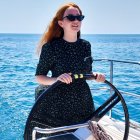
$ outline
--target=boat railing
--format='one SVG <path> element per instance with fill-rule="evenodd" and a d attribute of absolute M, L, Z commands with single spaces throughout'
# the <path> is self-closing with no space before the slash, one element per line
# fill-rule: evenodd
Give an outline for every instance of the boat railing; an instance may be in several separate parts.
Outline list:
<path fill-rule="evenodd" d="M 63 131 L 66 130 L 70 130 L 74 129 L 88 126 L 88 124 L 86 123 L 82 124 L 69 126 L 65 126 L 58 129 L 57 128 L 47 129 L 49 128 L 44 129 L 36 127 L 33 129 L 32 134 L 33 138 L 32 136 L 32 140 L 35 140 L 37 131 L 39 133 L 45 134 L 48 133 L 50 134 L 51 133 L 59 132 L 63 130 Z M 94 59 L 94 61 L 105 61 L 110 62 L 110 81 L 113 85 L 113 67 L 114 63 L 126 63 L 140 65 L 140 62 L 130 61 L 124 61 L 108 59 Z M 123 94 L 124 94 L 139 98 L 140 98 L 140 95 L 133 93 L 126 92 L 118 90 Z M 130 126 L 137 129 L 140 129 L 140 125 L 136 123 L 130 122 Z M 102 88 L 98 89 L 98 90 L 102 89 L 109 90 L 110 90 L 111 95 L 112 93 L 112 89 L 106 88 Z M 109 114 L 110 118 L 112 117 L 112 112 L 111 110 Z M 92 90 L 96 90 L 97 89 L 90 89 Z"/>
<path fill-rule="evenodd" d="M 38 127 L 34 127 L 33 131 L 32 132 L 32 140 L 36 140 L 36 134 L 37 132 L 43 134 L 51 134 L 64 131 L 72 130 L 82 128 L 87 127 L 90 125 L 88 123 L 84 123 L 82 124 L 73 125 L 69 126 L 65 126 L 56 128 L 47 128 L 43 129 Z"/>
<path fill-rule="evenodd" d="M 110 64 L 110 83 L 114 84 L 113 83 L 113 76 L 114 78 L 113 71 L 114 63 L 126 63 L 130 64 L 134 65 L 132 64 L 136 65 L 140 65 L 140 62 L 134 61 L 120 60 L 106 59 L 94 59 L 94 61 L 103 61 L 111 63 Z M 119 90 L 122 94 L 126 94 L 126 95 L 135 97 L 140 98 L 140 95 L 133 93 L 127 92 L 120 90 Z M 112 118 L 112 110 L 110 110 L 109 115 L 110 118 Z M 133 122 L 131 122 L 130 123 L 132 126 L 135 125 L 133 126 L 138 125 Z M 112 90 L 107 88 L 103 88 L 106 89 L 110 90 L 110 94 L 112 94 Z M 90 90 L 94 90 L 96 89 L 92 89 Z M 101 87 L 100 89 L 102 89 Z"/>

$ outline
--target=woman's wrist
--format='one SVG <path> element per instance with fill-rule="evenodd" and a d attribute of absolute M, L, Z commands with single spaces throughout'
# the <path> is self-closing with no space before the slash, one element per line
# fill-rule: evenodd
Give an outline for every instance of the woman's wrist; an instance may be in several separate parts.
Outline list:
<path fill-rule="evenodd" d="M 47 85 L 51 85 L 57 81 L 57 78 L 55 77 L 48 77 L 47 75 L 46 79 L 46 83 Z"/>
<path fill-rule="evenodd" d="M 51 85 L 57 81 L 57 78 L 55 77 L 50 77 L 43 75 L 39 75 L 35 77 L 37 78 L 36 79 L 39 84 L 46 85 Z"/>

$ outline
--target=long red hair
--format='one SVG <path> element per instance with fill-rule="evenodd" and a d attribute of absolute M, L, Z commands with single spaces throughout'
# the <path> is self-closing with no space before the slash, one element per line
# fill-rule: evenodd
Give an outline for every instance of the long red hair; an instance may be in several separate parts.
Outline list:
<path fill-rule="evenodd" d="M 57 12 L 56 14 L 50 23 L 48 27 L 42 36 L 39 42 L 37 49 L 37 53 L 40 54 L 42 47 L 45 43 L 50 42 L 53 40 L 57 39 L 58 38 L 62 38 L 64 34 L 63 28 L 60 27 L 58 23 L 58 20 L 62 20 L 63 18 L 64 13 L 66 9 L 70 7 L 74 7 L 78 9 L 81 15 L 82 15 L 82 12 L 78 5 L 77 5 L 74 3 L 70 3 L 66 4 L 61 7 L 60 8 Z M 77 34 L 77 37 L 80 38 L 80 30 Z"/>

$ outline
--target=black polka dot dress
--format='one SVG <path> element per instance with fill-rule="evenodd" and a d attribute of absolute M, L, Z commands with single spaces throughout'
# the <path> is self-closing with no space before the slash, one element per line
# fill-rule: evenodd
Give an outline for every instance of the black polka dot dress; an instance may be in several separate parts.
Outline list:
<path fill-rule="evenodd" d="M 91 115 L 94 111 L 94 105 L 90 90 L 88 84 L 87 84 L 85 79 L 79 79 L 74 81 L 70 84 L 63 84 L 54 89 L 52 92 L 48 94 L 46 99 L 45 104 L 42 109 L 44 114 L 45 118 L 44 122 L 50 126 L 54 126 L 53 127 L 69 125 L 80 123 L 86 121 Z M 88 64 L 85 60 L 86 57 L 90 57 L 91 55 L 91 46 L 89 42 L 82 39 L 79 39 L 75 42 L 68 42 L 61 38 L 51 42 L 52 43 L 46 43 L 42 48 L 42 49 L 38 65 L 37 64 L 36 74 L 34 75 L 47 75 L 49 70 L 50 71 L 52 72 L 52 77 L 57 77 L 62 74 L 65 73 L 71 73 L 75 74 L 86 73 L 90 73 L 92 70 L 92 63 Z"/>

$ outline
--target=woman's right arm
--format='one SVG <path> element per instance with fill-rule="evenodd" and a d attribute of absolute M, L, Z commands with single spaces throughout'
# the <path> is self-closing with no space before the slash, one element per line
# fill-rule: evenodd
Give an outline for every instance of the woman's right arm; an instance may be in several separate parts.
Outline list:
<path fill-rule="evenodd" d="M 51 85 L 56 82 L 57 78 L 53 78 L 45 75 L 49 74 L 48 73 L 48 72 L 51 68 L 53 64 L 54 60 L 54 56 L 53 51 L 54 53 L 52 46 L 51 47 L 50 43 L 47 43 L 43 45 L 42 48 L 39 60 L 39 63 L 37 65 L 35 77 L 38 83 L 44 85 Z"/>
<path fill-rule="evenodd" d="M 37 82 L 43 85 L 51 85 L 57 81 L 58 80 L 64 83 L 69 84 L 73 81 L 72 80 L 71 73 L 65 73 L 63 74 L 59 75 L 61 76 L 55 77 L 49 77 L 44 75 L 40 75 L 36 76 L 36 78 Z"/>
<path fill-rule="evenodd" d="M 36 75 L 36 79 L 39 84 L 46 85 L 51 85 L 57 81 L 57 78 L 54 78 L 42 75 L 38 75 L 37 77 Z"/>

